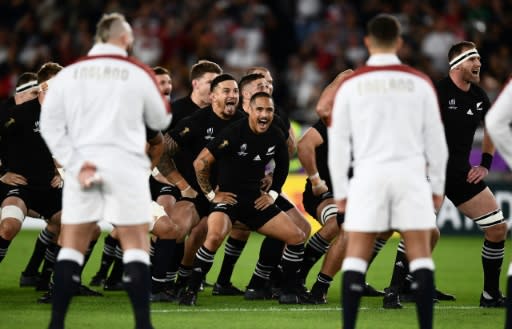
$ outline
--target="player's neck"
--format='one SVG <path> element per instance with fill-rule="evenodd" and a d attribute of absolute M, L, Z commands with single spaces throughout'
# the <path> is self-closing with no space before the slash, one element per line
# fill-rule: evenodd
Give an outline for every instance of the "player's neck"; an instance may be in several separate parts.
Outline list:
<path fill-rule="evenodd" d="M 204 108 L 211 104 L 204 102 L 203 102 L 200 96 L 193 92 L 192 92 L 190 96 L 191 99 L 193 103 L 194 103 L 200 108 Z"/>
<path fill-rule="evenodd" d="M 466 92 L 469 91 L 469 90 L 471 86 L 471 82 L 465 80 L 461 77 L 451 72 L 450 71 L 449 76 L 450 78 L 455 85 L 460 89 Z"/>

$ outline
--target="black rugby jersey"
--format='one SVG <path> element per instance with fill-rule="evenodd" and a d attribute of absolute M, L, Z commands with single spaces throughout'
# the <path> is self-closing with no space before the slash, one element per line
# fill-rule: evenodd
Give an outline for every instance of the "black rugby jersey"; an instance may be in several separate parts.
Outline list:
<path fill-rule="evenodd" d="M 265 133 L 255 134 L 249 127 L 248 118 L 236 122 L 224 130 L 220 135 L 207 145 L 208 148 L 216 160 L 218 171 L 218 183 L 220 191 L 231 192 L 244 195 L 259 195 L 261 186 L 261 180 L 265 175 L 265 167 L 272 158 L 275 162 L 275 168 L 272 185 L 269 189 L 280 193 L 288 173 L 289 161 L 286 140 L 281 130 L 272 125 Z"/>
<path fill-rule="evenodd" d="M 0 123 L 1 134 L 3 138 L 3 145 L 5 152 L 5 159 L 2 159 L 6 169 L 10 171 L 24 176 L 28 181 L 29 186 L 34 187 L 48 187 L 52 179 L 55 175 L 56 169 L 53 158 L 46 144 L 40 134 L 39 125 L 39 120 L 41 109 L 38 99 L 34 99 L 17 106 L 10 108 L 8 115 Z"/>
<path fill-rule="evenodd" d="M 490 102 L 488 96 L 482 88 L 472 83 L 469 91 L 466 92 L 457 87 L 453 82 L 450 77 L 446 77 L 435 84 L 437 92 L 449 152 L 448 167 L 456 167 L 462 165 L 467 166 L 476 129 L 481 123 L 490 107 Z"/>
<path fill-rule="evenodd" d="M 209 106 L 180 121 L 176 127 L 168 133 L 179 146 L 180 150 L 173 158 L 179 172 L 196 191 L 200 191 L 196 178 L 195 171 L 193 167 L 193 162 L 204 147 L 212 140 L 226 127 L 230 124 L 242 118 L 243 114 L 237 111 L 233 117 L 228 120 L 223 120 L 215 114 L 211 106 Z"/>
<path fill-rule="evenodd" d="M 170 126 L 169 131 L 173 129 L 181 120 L 191 115 L 197 111 L 201 109 L 198 105 L 194 103 L 189 95 L 177 100 L 171 103 L 172 112 L 173 116 Z"/>

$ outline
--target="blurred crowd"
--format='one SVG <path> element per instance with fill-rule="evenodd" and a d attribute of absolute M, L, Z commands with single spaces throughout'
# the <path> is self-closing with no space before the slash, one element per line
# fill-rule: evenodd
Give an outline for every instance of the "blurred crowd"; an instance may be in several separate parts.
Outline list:
<path fill-rule="evenodd" d="M 94 24 L 103 13 L 117 11 L 123 13 L 132 24 L 136 37 L 134 55 L 150 66 L 161 65 L 171 70 L 173 81 L 173 99 L 188 94 L 188 68 L 199 59 L 208 59 L 219 63 L 226 71 L 239 77 L 248 66 L 261 65 L 271 68 L 275 82 L 275 98 L 291 118 L 307 124 L 315 120 L 314 105 L 321 89 L 341 70 L 361 66 L 367 56 L 363 41 L 366 21 L 377 13 L 384 12 L 396 15 L 403 25 L 405 44 L 399 55 L 403 61 L 424 71 L 434 80 L 446 74 L 448 69 L 447 52 L 450 45 L 459 40 L 470 40 L 476 42 L 482 58 L 482 85 L 493 100 L 511 71 L 512 57 L 511 53 L 512 35 L 512 0 L 439 0 L 435 1 L 413 0 L 363 0 L 359 1 L 337 0 L 201 0 L 188 1 L 166 0 L 90 0 L 86 1 L 72 0 L 0 0 L 0 99 L 6 98 L 13 90 L 17 76 L 23 71 L 36 71 L 41 64 L 51 60 L 66 66 L 85 54 L 94 42 Z"/>

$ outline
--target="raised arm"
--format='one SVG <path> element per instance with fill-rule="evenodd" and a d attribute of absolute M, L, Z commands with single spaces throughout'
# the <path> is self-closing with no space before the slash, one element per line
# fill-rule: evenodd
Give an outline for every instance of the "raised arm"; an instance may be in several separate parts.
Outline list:
<path fill-rule="evenodd" d="M 336 93 L 339 87 L 344 80 L 354 72 L 352 69 L 347 69 L 337 75 L 335 79 L 326 87 L 324 89 L 321 94 L 317 103 L 316 110 L 317 113 L 324 123 L 329 126 L 330 125 L 332 110 Z"/>

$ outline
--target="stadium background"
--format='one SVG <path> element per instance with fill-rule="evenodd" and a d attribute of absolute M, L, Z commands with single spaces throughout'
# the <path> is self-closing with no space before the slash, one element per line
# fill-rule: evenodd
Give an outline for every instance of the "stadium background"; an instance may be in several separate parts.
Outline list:
<path fill-rule="evenodd" d="M 396 15 L 402 24 L 405 43 L 399 54 L 402 61 L 424 71 L 435 81 L 446 74 L 448 68 L 446 54 L 450 45 L 459 40 L 470 40 L 476 43 L 482 58 L 481 85 L 493 101 L 511 72 L 512 64 L 512 39 L 508 37 L 512 31 L 512 0 L 385 1 L 375 0 L 358 1 L 336 0 L 217 0 L 174 1 L 152 0 L 148 1 L 54 0 L 31 1 L 5 0 L 0 2 L 0 101 L 12 94 L 17 76 L 24 71 L 36 71 L 45 62 L 52 60 L 66 66 L 86 53 L 93 43 L 95 24 L 102 13 L 116 11 L 123 13 L 133 25 L 135 36 L 134 55 L 150 66 L 161 65 L 171 70 L 173 81 L 172 97 L 176 99 L 188 93 L 188 68 L 199 59 L 208 59 L 219 63 L 225 71 L 240 77 L 248 66 L 265 65 L 273 72 L 276 101 L 294 122 L 297 137 L 316 120 L 314 106 L 322 88 L 340 71 L 362 65 L 367 56 L 362 40 L 365 30 L 365 22 L 377 13 L 384 12 Z M 495 159 L 488 181 L 494 190 L 507 218 L 512 200 L 511 175 L 507 167 L 498 155 Z M 477 229 L 448 203 L 443 208 L 438 220 L 441 228 L 447 233 L 478 233 Z M 291 165 L 291 175 L 286 186 L 286 193 L 296 201 L 300 201 L 304 181 L 298 161 L 294 158 Z M 482 132 L 478 131 L 471 160 L 478 164 Z"/>

